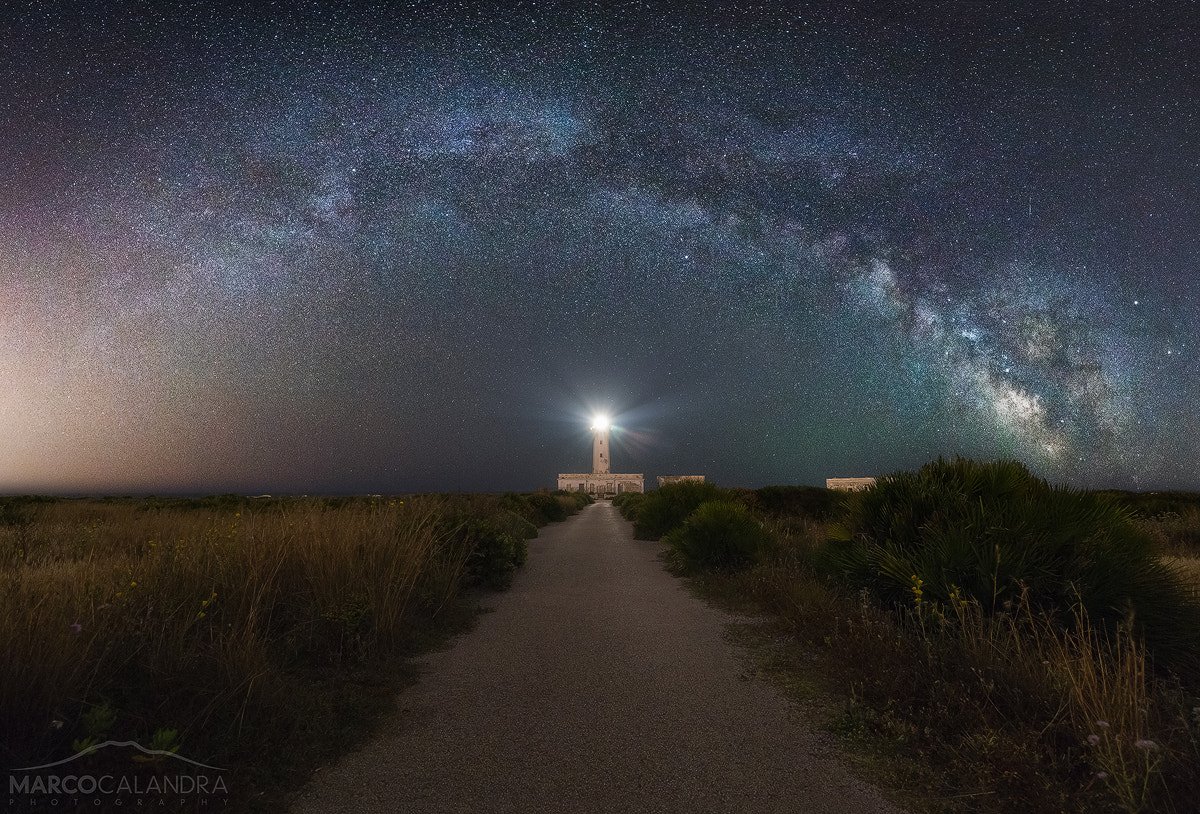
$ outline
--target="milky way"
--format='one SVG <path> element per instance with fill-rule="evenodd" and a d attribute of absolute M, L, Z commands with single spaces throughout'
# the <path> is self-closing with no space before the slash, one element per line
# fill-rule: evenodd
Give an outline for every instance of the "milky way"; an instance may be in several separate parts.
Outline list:
<path fill-rule="evenodd" d="M 1200 80 L 1190 21 L 1174 4 L 1062 5 L 924 3 L 883 16 L 842 4 L 805 3 L 771 11 L 735 4 L 682 10 L 659 4 L 331 7 L 323 4 L 185 5 L 167 12 L 122 2 L 16 8 L 0 33 L 0 491 L 242 491 L 355 492 L 534 489 L 588 464 L 588 412 L 615 413 L 614 467 L 653 474 L 702 472 L 720 484 L 823 483 L 824 477 L 881 474 L 945 455 L 1018 458 L 1049 480 L 1083 486 L 1200 488 L 1200 347 Z"/>

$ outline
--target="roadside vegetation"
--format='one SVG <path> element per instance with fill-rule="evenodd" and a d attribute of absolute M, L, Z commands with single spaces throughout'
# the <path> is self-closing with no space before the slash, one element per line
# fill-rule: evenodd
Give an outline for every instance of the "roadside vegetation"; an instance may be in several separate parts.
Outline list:
<path fill-rule="evenodd" d="M 412 679 L 404 659 L 465 628 L 474 612 L 471 591 L 506 588 L 541 525 L 566 518 L 591 500 L 583 494 L 428 495 L 368 498 L 247 498 L 230 495 L 201 499 L 110 499 L 0 498 L 0 766 L 6 768 L 48 764 L 110 739 L 178 753 L 205 764 L 229 768 L 229 811 L 276 810 L 314 767 L 364 738 L 391 706 L 396 690 Z M 95 772 L 101 763 L 131 757 L 97 753 L 73 768 Z M 163 762 L 142 759 L 121 771 L 159 772 Z"/>
<path fill-rule="evenodd" d="M 809 700 L 833 697 L 825 722 L 860 754 L 870 755 L 865 769 L 884 785 L 903 790 L 905 805 L 920 812 L 1002 812 L 1193 811 L 1200 796 L 1200 552 L 1200 494 L 1083 492 L 1052 487 L 1015 462 L 978 463 L 960 459 L 930 463 L 917 472 L 896 472 L 861 493 L 839 493 L 807 486 L 725 491 L 710 484 L 678 484 L 615 500 L 640 535 L 663 537 L 669 563 L 711 600 L 763 614 L 774 631 L 766 673 Z"/>

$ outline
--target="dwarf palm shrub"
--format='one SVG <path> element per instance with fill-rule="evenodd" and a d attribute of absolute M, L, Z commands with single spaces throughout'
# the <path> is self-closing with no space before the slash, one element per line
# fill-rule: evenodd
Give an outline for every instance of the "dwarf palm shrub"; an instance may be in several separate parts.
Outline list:
<path fill-rule="evenodd" d="M 1012 608 L 1018 600 L 1069 623 L 1074 606 L 1080 605 L 1092 622 L 1112 631 L 1129 620 L 1151 650 L 1167 660 L 1195 653 L 1200 627 L 1200 613 L 1177 574 L 1163 563 L 1133 522 L 1129 511 L 1108 495 L 1052 487 L 1015 461 L 938 460 L 914 472 L 899 472 L 878 481 L 873 488 L 850 495 L 822 553 L 823 565 L 887 605 L 946 604 L 953 598 L 975 600 L 987 615 Z"/>
<path fill-rule="evenodd" d="M 750 565 L 771 545 L 772 537 L 744 504 L 721 501 L 711 501 L 701 504 L 687 519 L 683 525 L 670 532 L 664 539 L 670 548 L 672 555 L 681 565 L 690 570 L 739 569 Z"/>

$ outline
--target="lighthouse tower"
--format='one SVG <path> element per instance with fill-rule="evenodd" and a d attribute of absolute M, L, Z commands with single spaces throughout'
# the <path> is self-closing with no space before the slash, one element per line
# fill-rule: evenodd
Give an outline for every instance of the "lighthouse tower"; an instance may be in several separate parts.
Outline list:
<path fill-rule="evenodd" d="M 598 417 L 591 427 L 593 434 L 593 474 L 610 474 L 609 446 L 610 424 L 606 418 Z"/>
<path fill-rule="evenodd" d="M 616 474 L 611 472 L 611 462 L 609 445 L 612 426 L 610 419 L 603 415 L 596 415 L 590 428 L 593 435 L 593 452 L 592 471 L 588 473 L 559 473 L 558 478 L 558 488 L 563 490 L 585 492 L 600 498 L 627 492 L 642 492 L 644 488 L 644 474 Z"/>

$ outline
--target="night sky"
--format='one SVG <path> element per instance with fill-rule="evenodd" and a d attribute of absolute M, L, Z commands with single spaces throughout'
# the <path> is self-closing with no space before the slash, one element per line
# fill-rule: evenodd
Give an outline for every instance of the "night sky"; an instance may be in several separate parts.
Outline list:
<path fill-rule="evenodd" d="M 558 473 L 590 469 L 590 414 L 614 415 L 614 471 L 705 475 L 724 487 L 806 483 L 913 468 L 938 455 L 1017 458 L 1049 481 L 1087 487 L 1200 489 L 1200 16 L 1194 3 L 1002 2 L 743 4 L 506 4 L 4 3 L 0 18 L 0 493 L 363 493 L 554 488 Z"/>

